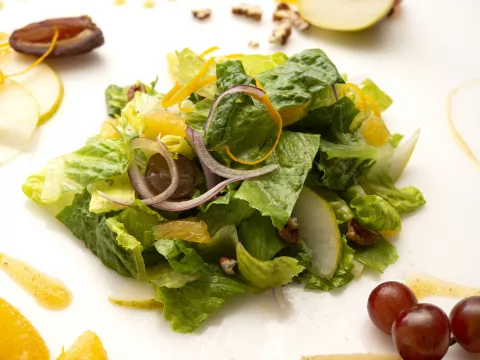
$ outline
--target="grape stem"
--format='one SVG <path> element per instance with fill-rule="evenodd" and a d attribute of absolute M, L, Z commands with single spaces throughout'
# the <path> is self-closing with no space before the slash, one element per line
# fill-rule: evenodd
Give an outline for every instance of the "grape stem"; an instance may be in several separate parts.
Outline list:
<path fill-rule="evenodd" d="M 457 342 L 456 338 L 452 336 L 450 342 L 449 346 L 451 347 L 452 346 L 456 344 Z"/>

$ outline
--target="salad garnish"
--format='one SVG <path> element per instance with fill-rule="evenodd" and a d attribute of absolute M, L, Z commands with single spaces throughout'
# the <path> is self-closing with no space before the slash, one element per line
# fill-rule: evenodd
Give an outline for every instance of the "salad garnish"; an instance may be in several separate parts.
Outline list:
<path fill-rule="evenodd" d="M 123 276 L 150 282 L 155 290 L 155 300 L 163 305 L 163 315 L 175 331 L 183 333 L 193 332 L 232 296 L 247 293 L 257 294 L 273 288 L 280 307 L 286 307 L 280 288 L 294 282 L 303 284 L 307 289 L 329 291 L 345 286 L 366 271 L 382 272 L 399 258 L 395 246 L 385 238 L 401 231 L 401 214 L 419 209 L 425 202 L 422 193 L 414 187 L 400 189 L 394 186 L 409 160 L 418 139 L 418 132 L 407 142 L 398 134 L 391 135 L 382 117 L 392 100 L 370 79 L 359 85 L 347 84 L 327 55 L 321 49 L 309 49 L 290 57 L 282 53 L 248 55 L 236 54 L 205 59 L 206 54 L 217 49 L 213 46 L 201 56 L 186 48 L 167 57 L 175 84 L 165 95 L 156 90 L 157 81 L 150 84 L 138 82 L 131 86 L 109 85 L 106 91 L 107 111 L 111 118 L 102 124 L 100 134 L 89 139 L 81 149 L 49 161 L 45 169 L 30 176 L 23 185 L 24 194 L 47 208 L 108 267 Z"/>

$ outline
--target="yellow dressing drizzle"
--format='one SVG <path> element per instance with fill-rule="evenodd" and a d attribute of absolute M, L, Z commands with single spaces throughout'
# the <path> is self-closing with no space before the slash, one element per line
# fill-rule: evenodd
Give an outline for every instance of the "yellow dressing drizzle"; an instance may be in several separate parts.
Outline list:
<path fill-rule="evenodd" d="M 73 299 L 71 293 L 60 280 L 49 275 L 43 273 L 23 262 L 8 256 L 8 255 L 0 253 L 0 269 L 10 276 L 10 277 L 36 300 L 38 304 L 45 308 L 52 310 L 62 310 L 68 307 Z"/>
<path fill-rule="evenodd" d="M 471 296 L 480 295 L 480 288 L 476 288 L 445 281 L 425 274 L 422 275 L 408 277 L 405 283 L 414 292 L 418 299 L 422 299 L 429 296 L 437 296 L 456 297 L 461 298 Z"/>
<path fill-rule="evenodd" d="M 163 304 L 159 302 L 154 299 L 140 300 L 129 300 L 117 299 L 109 297 L 108 300 L 113 304 L 120 306 L 133 308 L 145 310 L 148 310 L 163 309 Z"/>
<path fill-rule="evenodd" d="M 126 2 L 126 0 L 114 0 L 114 5 L 119 6 L 124 5 Z"/>
<path fill-rule="evenodd" d="M 146 0 L 143 4 L 144 7 L 147 8 L 151 8 L 155 7 L 155 2 L 152 0 Z"/>
<path fill-rule="evenodd" d="M 480 168 L 480 163 L 470 148 L 454 125 L 452 114 L 452 109 L 453 97 L 463 90 L 471 86 L 480 81 L 480 79 L 475 79 L 463 84 L 452 90 L 449 94 L 447 98 L 447 116 L 449 125 L 452 132 L 457 142 L 470 159 Z"/>

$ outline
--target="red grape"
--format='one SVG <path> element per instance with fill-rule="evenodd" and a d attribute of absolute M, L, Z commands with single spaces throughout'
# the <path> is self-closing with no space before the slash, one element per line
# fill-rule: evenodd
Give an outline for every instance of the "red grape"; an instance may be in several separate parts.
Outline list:
<path fill-rule="evenodd" d="M 383 283 L 376 287 L 371 293 L 368 300 L 367 308 L 371 319 L 377 328 L 387 334 L 391 334 L 392 324 L 397 316 L 402 310 L 410 307 L 418 302 L 416 297 L 412 291 L 404 284 L 392 281 Z"/>
<path fill-rule="evenodd" d="M 453 334 L 458 343 L 466 350 L 473 353 L 480 353 L 480 296 L 472 296 L 461 301 L 453 308 L 450 314 L 451 325 Z"/>
<path fill-rule="evenodd" d="M 392 335 L 396 348 L 403 360 L 441 360 L 448 351 L 450 340 L 450 324 L 447 316 L 439 307 L 429 304 L 416 304 L 409 308 L 401 311 L 392 326 Z"/>

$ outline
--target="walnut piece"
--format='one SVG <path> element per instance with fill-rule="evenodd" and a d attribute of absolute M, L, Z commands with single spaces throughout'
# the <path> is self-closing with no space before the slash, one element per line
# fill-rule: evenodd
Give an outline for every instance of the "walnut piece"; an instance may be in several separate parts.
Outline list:
<path fill-rule="evenodd" d="M 346 235 L 347 239 L 348 239 L 356 243 L 357 245 L 366 247 L 374 245 L 378 242 L 379 237 L 378 233 L 360 226 L 362 225 L 355 219 L 351 219 L 348 224 L 348 231 Z"/>
<path fill-rule="evenodd" d="M 232 8 L 232 12 L 234 15 L 238 15 L 247 17 L 253 19 L 257 21 L 261 21 L 262 17 L 262 10 L 259 5 L 244 4 L 240 4 L 242 5 L 233 6 Z"/>
<path fill-rule="evenodd" d="M 297 218 L 293 217 L 291 218 L 290 218 L 286 224 L 282 229 L 278 231 L 279 236 L 287 242 L 291 244 L 297 244 L 299 241 L 299 235 L 298 222 Z"/>
<path fill-rule="evenodd" d="M 231 276 L 235 275 L 235 267 L 236 267 L 238 263 L 235 259 L 227 257 L 221 257 L 220 260 L 220 265 L 225 274 Z"/>
<path fill-rule="evenodd" d="M 294 27 L 300 31 L 305 31 L 311 28 L 311 24 L 307 21 L 296 11 L 294 11 L 292 17 L 292 22 Z"/>
<path fill-rule="evenodd" d="M 146 93 L 146 89 L 144 85 L 142 84 L 135 84 L 129 87 L 131 88 L 128 89 L 127 96 L 128 100 L 131 101 L 134 97 L 136 92 L 141 92 Z"/>
<path fill-rule="evenodd" d="M 211 15 L 211 9 L 205 8 L 203 9 L 193 9 L 192 12 L 193 16 L 197 19 L 202 20 L 204 20 L 210 17 Z"/>
<path fill-rule="evenodd" d="M 270 35 L 269 42 L 271 43 L 275 43 L 279 44 L 284 45 L 287 43 L 292 31 L 292 27 L 290 22 L 285 21 L 276 26 L 273 31 L 271 37 Z"/>
<path fill-rule="evenodd" d="M 248 44 L 249 47 L 253 49 L 257 49 L 259 46 L 260 45 L 258 41 L 254 40 L 251 40 Z"/>

